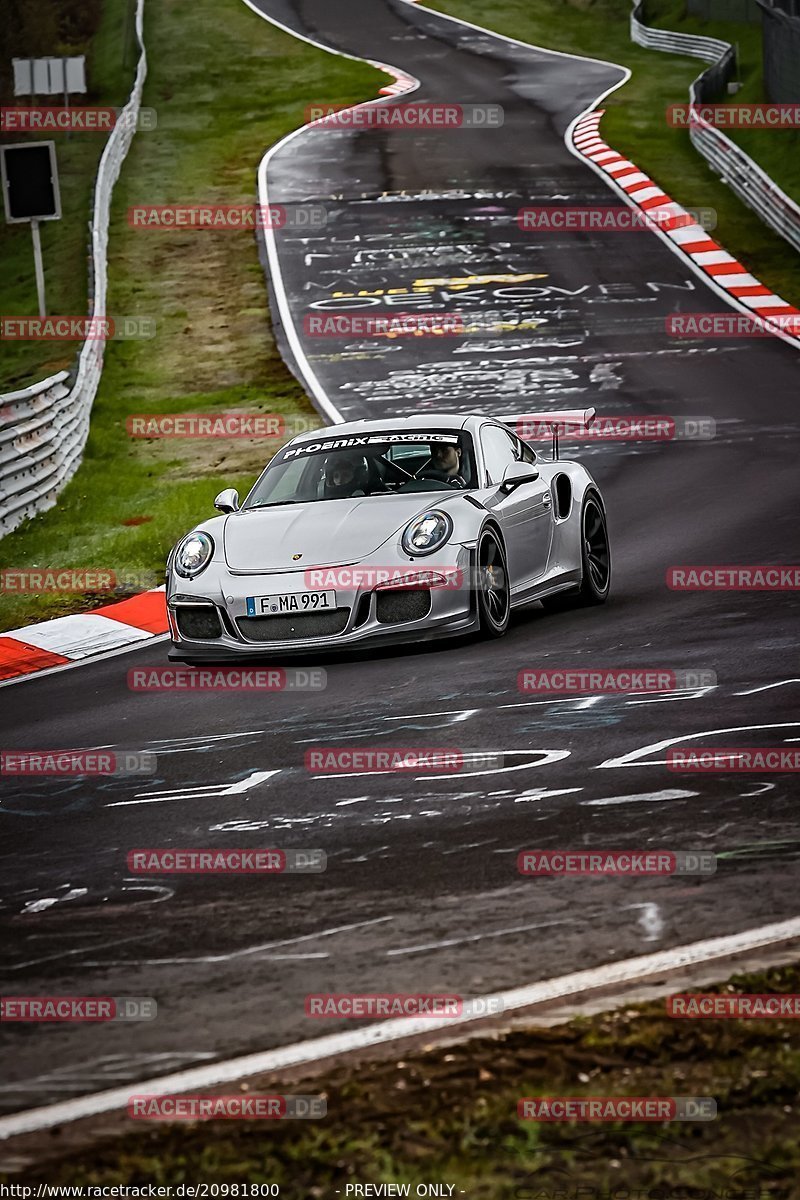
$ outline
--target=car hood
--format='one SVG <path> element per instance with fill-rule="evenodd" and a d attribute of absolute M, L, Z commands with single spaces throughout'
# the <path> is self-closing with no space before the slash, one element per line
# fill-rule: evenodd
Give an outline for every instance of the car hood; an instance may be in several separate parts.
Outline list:
<path fill-rule="evenodd" d="M 459 496 L 432 492 L 426 495 L 418 493 L 402 496 L 395 495 L 299 503 L 282 507 L 245 510 L 228 516 L 225 523 L 224 548 L 226 562 L 232 570 L 248 572 L 300 570 L 313 566 L 329 566 L 355 563 L 373 554 L 383 543 L 397 536 L 414 516 L 431 508 L 448 508 Z"/>

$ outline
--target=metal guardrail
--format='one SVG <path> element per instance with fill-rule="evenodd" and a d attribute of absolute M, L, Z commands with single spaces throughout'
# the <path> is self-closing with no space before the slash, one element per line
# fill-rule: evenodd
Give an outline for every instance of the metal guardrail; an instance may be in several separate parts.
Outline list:
<path fill-rule="evenodd" d="M 800 208 L 757 163 L 719 129 L 702 118 L 695 107 L 709 102 L 714 94 L 719 95 L 720 85 L 732 80 L 736 67 L 735 51 L 729 43 L 717 39 L 649 28 L 641 20 L 643 5 L 642 0 L 634 0 L 630 24 L 631 39 L 638 45 L 666 52 L 700 58 L 714 65 L 697 77 L 690 86 L 689 136 L 695 148 L 736 195 L 746 204 L 769 226 L 800 252 Z"/>
<path fill-rule="evenodd" d="M 23 521 L 54 506 L 58 495 L 79 466 L 88 435 L 91 411 L 102 372 L 105 343 L 102 338 L 87 338 L 78 354 L 73 382 L 65 371 L 18 391 L 0 396 L 0 538 Z M 99 319 L 106 315 L 107 283 L 107 246 L 112 192 L 135 132 L 147 67 L 143 36 L 144 0 L 137 0 L 135 27 L 140 54 L 131 94 L 108 138 L 97 171 L 91 224 L 90 255 L 89 317 Z"/>

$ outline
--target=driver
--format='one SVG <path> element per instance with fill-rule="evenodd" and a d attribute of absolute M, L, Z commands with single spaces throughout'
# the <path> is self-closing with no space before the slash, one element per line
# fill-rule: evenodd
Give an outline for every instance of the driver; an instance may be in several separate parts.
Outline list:
<path fill-rule="evenodd" d="M 461 447 L 456 444 L 441 442 L 431 442 L 431 462 L 428 471 L 435 477 L 457 486 L 465 487 L 466 483 L 460 471 L 461 463 Z"/>

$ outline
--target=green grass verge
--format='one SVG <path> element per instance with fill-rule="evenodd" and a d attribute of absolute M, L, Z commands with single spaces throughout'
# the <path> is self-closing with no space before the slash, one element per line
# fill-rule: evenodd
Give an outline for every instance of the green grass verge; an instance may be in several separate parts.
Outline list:
<path fill-rule="evenodd" d="M 666 125 L 667 106 L 687 103 L 690 84 L 703 68 L 702 61 L 645 49 L 629 41 L 630 0 L 431 0 L 430 7 L 510 36 L 561 51 L 609 60 L 631 68 L 632 79 L 605 100 L 601 131 L 606 140 L 660 184 L 672 198 L 689 208 L 715 208 L 718 222 L 713 235 L 763 283 L 800 308 L 800 256 L 730 192 L 691 145 L 687 131 Z M 796 134 L 757 130 L 740 139 L 748 152 L 761 162 L 763 153 L 779 153 Z M 782 178 L 787 186 L 800 170 L 800 163 L 795 163 Z M 795 197 L 800 197 L 800 186 L 793 185 Z M 743 32 L 747 26 L 725 26 Z M 748 87 L 755 87 L 748 74 Z"/>
<path fill-rule="evenodd" d="M 684 33 L 718 38 L 738 46 L 738 80 L 742 85 L 734 96 L 719 102 L 731 105 L 767 101 L 763 77 L 762 36 L 760 25 L 703 20 L 687 14 L 685 0 L 648 0 L 645 9 L 647 23 L 652 26 Z M 723 131 L 760 165 L 790 197 L 800 202 L 800 130 L 780 128 L 773 130 L 757 130 L 727 129 Z M 705 65 L 698 60 L 698 75 Z"/>
<path fill-rule="evenodd" d="M 322 1078 L 251 1088 L 254 1093 L 326 1094 L 327 1118 L 316 1121 L 257 1122 L 231 1121 L 154 1127 L 29 1169 L 25 1181 L 83 1185 L 207 1183 L 225 1185 L 263 1183 L 278 1184 L 283 1200 L 344 1195 L 346 1184 L 409 1183 L 445 1183 L 474 1200 L 684 1200 L 711 1196 L 739 1200 L 796 1200 L 800 1195 L 800 1147 L 797 1136 L 800 1053 L 795 1022 L 788 1020 L 676 1020 L 666 1017 L 664 999 L 546 1029 L 531 1029 L 407 1056 L 404 1061 L 335 1069 Z M 516 1119 L 518 1098 L 536 1096 L 713 1096 L 718 1104 L 718 1119 L 708 1122 L 657 1124 L 542 1124 Z M 711 990 L 756 993 L 800 991 L 800 968 L 794 966 L 738 977 Z"/>
<path fill-rule="evenodd" d="M 125 419 L 129 413 L 252 411 L 313 416 L 304 391 L 282 363 L 270 332 L 265 281 L 254 235 L 247 232 L 158 232 L 130 229 L 126 211 L 132 205 L 192 201 L 253 202 L 257 167 L 265 149 L 304 121 L 305 104 L 321 95 L 342 106 L 374 95 L 387 77 L 370 67 L 323 53 L 275 29 L 238 0 L 147 0 L 145 34 L 150 67 L 143 103 L 157 110 L 157 130 L 137 133 L 115 190 L 109 248 L 109 312 L 156 319 L 156 338 L 109 343 L 84 462 L 54 509 L 30 521 L 0 541 L 0 567 L 94 567 L 124 571 L 161 571 L 169 547 L 187 529 L 212 510 L 212 498 L 225 485 L 247 487 L 278 445 L 250 440 L 133 442 L 126 434 Z M 97 596 L 5 595 L 0 616 L 0 628 L 8 630 L 28 622 L 96 606 Z"/>

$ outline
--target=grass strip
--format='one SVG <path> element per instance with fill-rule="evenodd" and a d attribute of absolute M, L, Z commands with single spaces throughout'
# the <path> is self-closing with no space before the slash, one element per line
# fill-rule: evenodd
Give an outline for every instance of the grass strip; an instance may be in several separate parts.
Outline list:
<path fill-rule="evenodd" d="M 347 1184 L 408 1184 L 413 1197 L 417 1184 L 444 1183 L 474 1200 L 674 1200 L 717 1200 L 796 1200 L 800 1194 L 800 1144 L 797 1137 L 800 1060 L 796 1021 L 773 1019 L 676 1019 L 666 1016 L 666 998 L 546 1028 L 533 1028 L 416 1053 L 402 1060 L 333 1069 L 326 1077 L 249 1089 L 256 1093 L 325 1094 L 328 1115 L 319 1121 L 237 1121 L 160 1125 L 32 1169 L 25 1182 L 93 1185 L 206 1183 L 232 1187 L 259 1184 L 278 1184 L 282 1200 L 345 1195 Z M 520 1097 L 561 1096 L 713 1096 L 719 1115 L 710 1122 L 541 1124 L 516 1118 Z M 800 967 L 794 965 L 739 976 L 702 992 L 800 993 Z"/>

